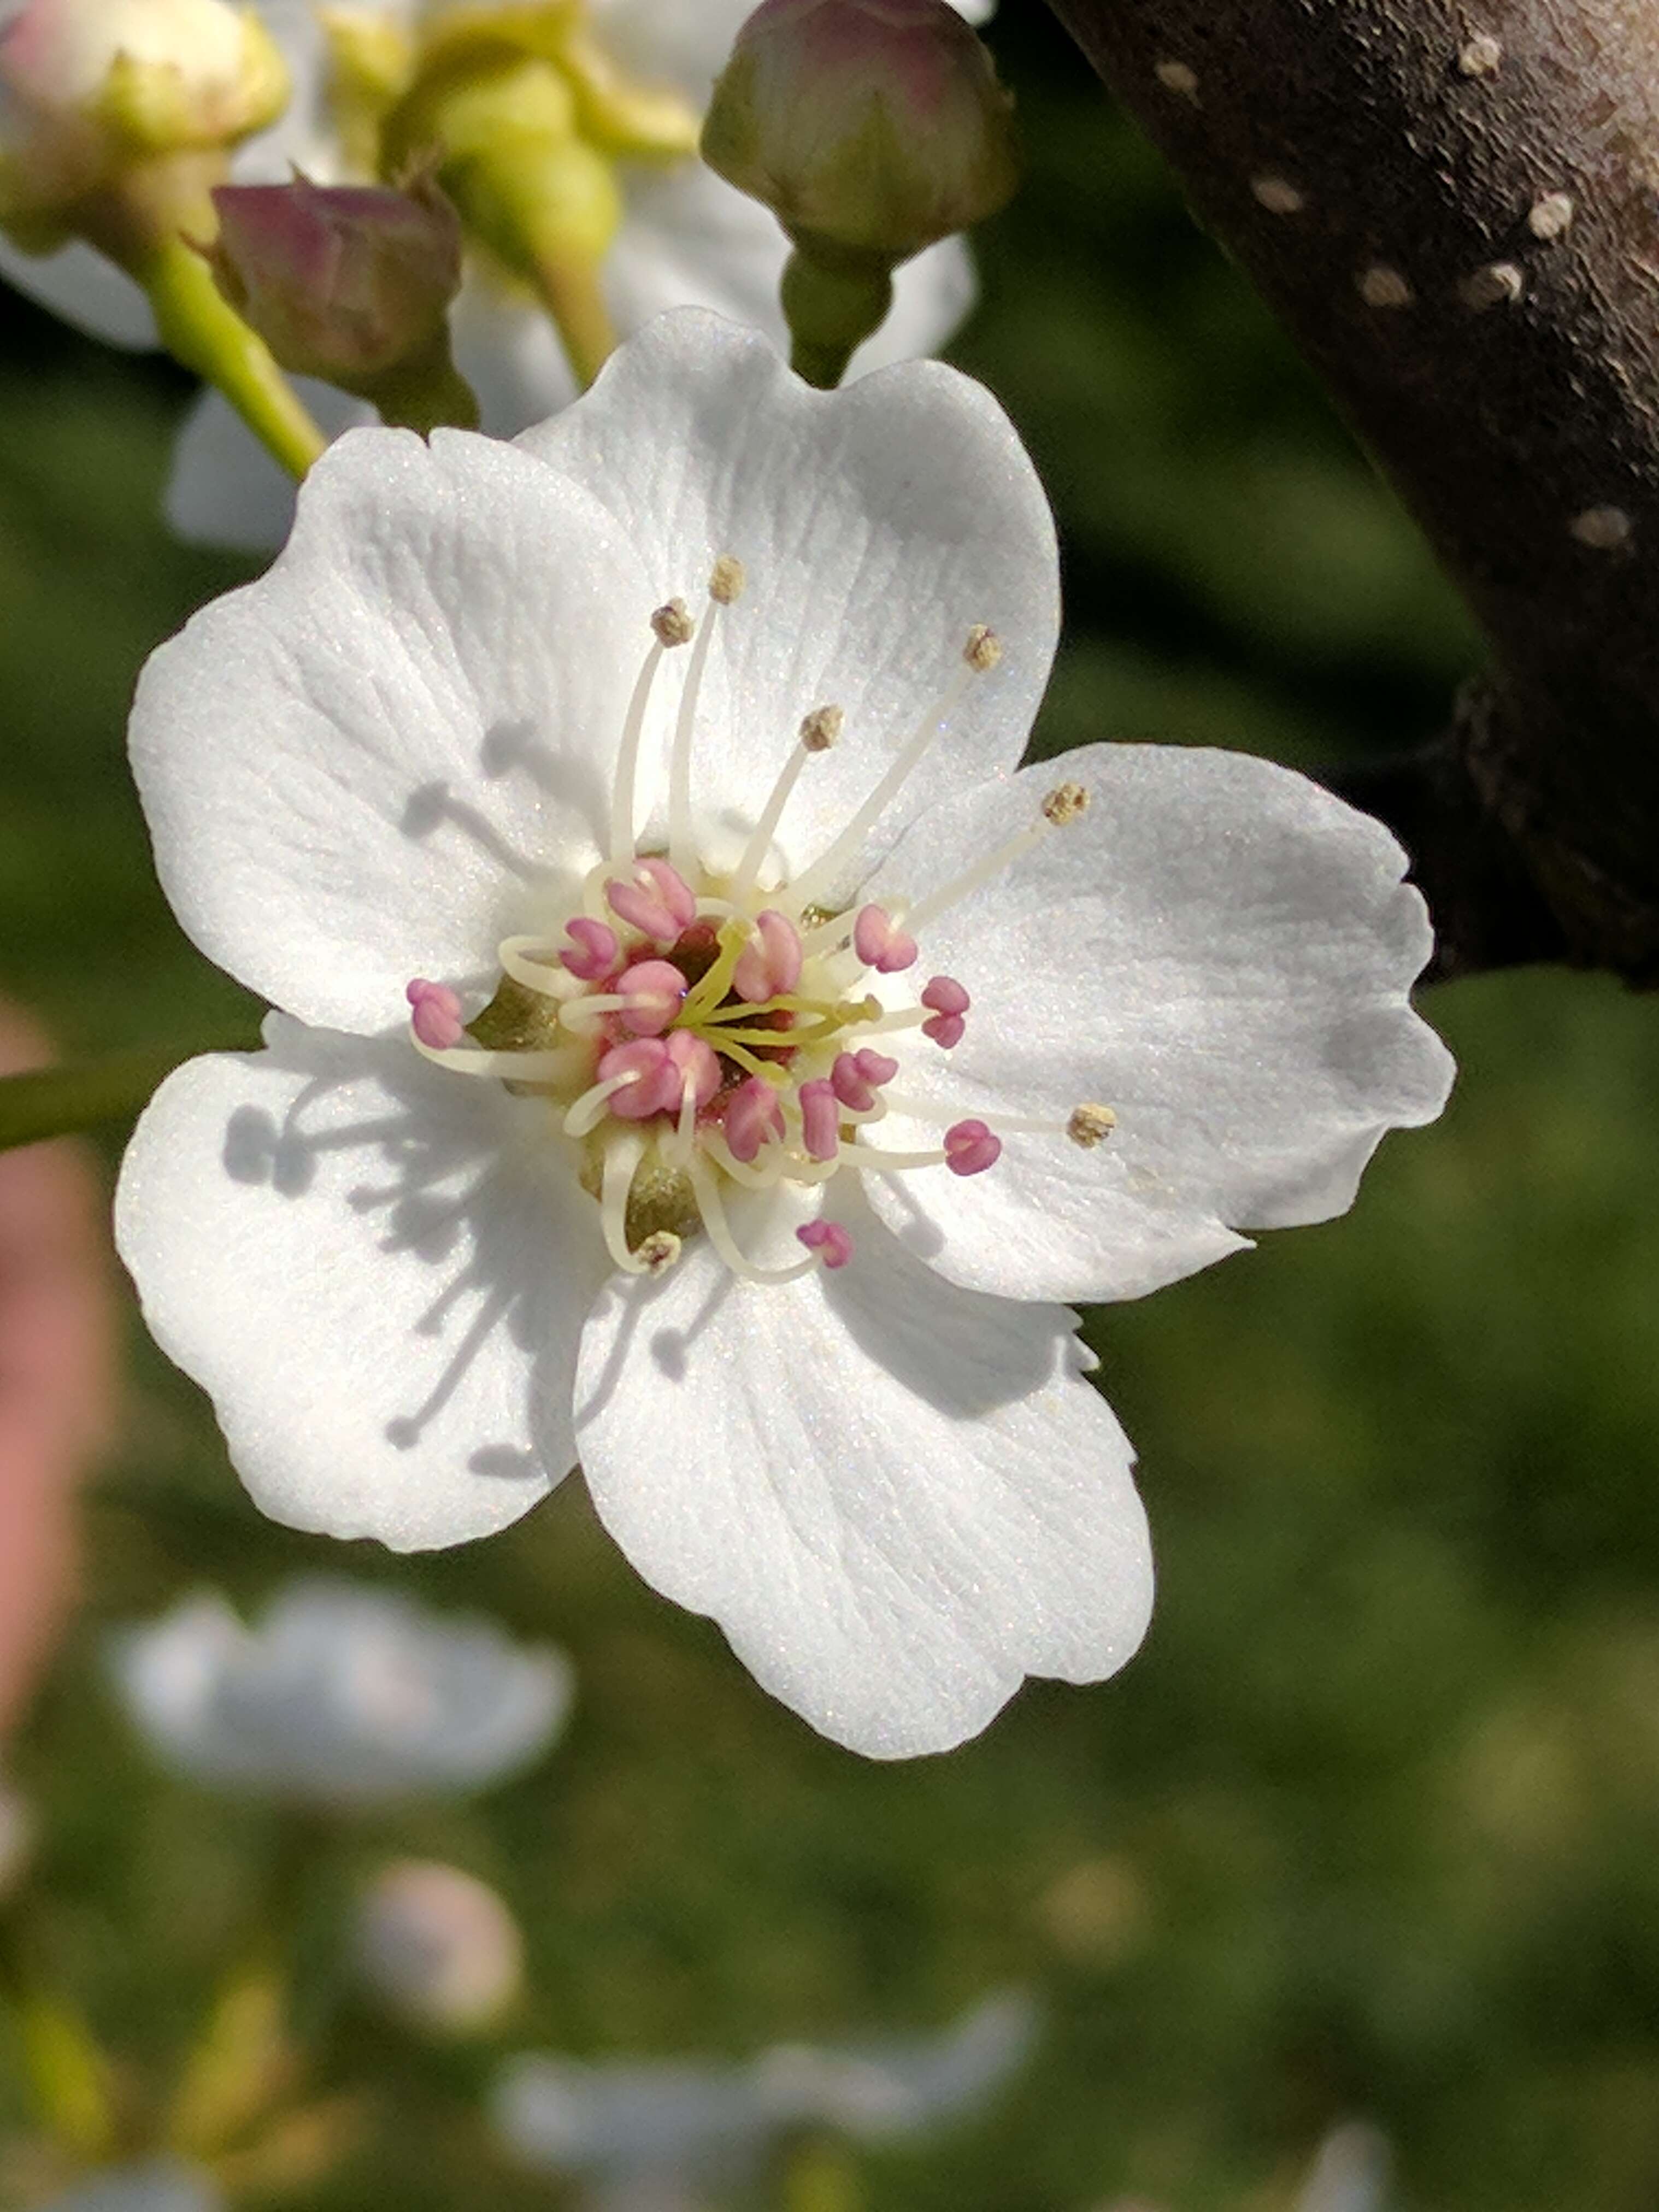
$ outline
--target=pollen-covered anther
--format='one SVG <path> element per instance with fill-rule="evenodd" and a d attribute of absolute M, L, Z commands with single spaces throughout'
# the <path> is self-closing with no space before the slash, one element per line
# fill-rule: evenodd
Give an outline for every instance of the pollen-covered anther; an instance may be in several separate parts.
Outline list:
<path fill-rule="evenodd" d="M 900 972 L 914 964 L 918 957 L 917 940 L 897 926 L 883 907 L 871 902 L 860 909 L 854 924 L 853 937 L 854 949 L 861 963 L 882 974 Z"/>
<path fill-rule="evenodd" d="M 945 1049 L 952 1048 L 960 1042 L 965 1029 L 964 1018 L 972 1003 L 969 992 L 957 979 L 941 975 L 932 978 L 921 994 L 921 1004 L 930 1010 L 932 1018 L 921 1024 L 922 1033 Z"/>
<path fill-rule="evenodd" d="M 720 555 L 714 562 L 709 577 L 708 588 L 711 598 L 722 605 L 730 606 L 740 598 L 746 586 L 746 571 L 743 562 L 732 555 Z"/>
<path fill-rule="evenodd" d="M 787 917 L 775 909 L 765 909 L 757 917 L 751 939 L 737 962 L 732 978 L 732 987 L 738 999 L 753 1005 L 793 992 L 801 979 L 803 952 L 799 932 Z"/>
<path fill-rule="evenodd" d="M 644 1273 L 655 1277 L 665 1273 L 679 1261 L 683 1249 L 683 1240 L 673 1231 L 664 1229 L 653 1231 L 643 1239 L 632 1255 Z"/>
<path fill-rule="evenodd" d="M 574 940 L 574 948 L 561 952 L 559 957 L 567 971 L 581 981 L 597 981 L 613 971 L 620 957 L 620 945 L 615 931 L 604 922 L 580 915 L 566 923 L 566 934 Z"/>
<path fill-rule="evenodd" d="M 668 1029 L 678 1013 L 686 993 L 685 979 L 679 969 L 666 961 L 653 959 L 635 963 L 618 978 L 616 993 L 628 1002 L 620 1012 L 623 1026 L 640 1037 L 657 1036 Z"/>
<path fill-rule="evenodd" d="M 946 1165 L 952 1174 L 963 1177 L 984 1172 L 995 1164 L 1002 1153 L 1001 1139 L 981 1120 L 965 1120 L 945 1130 L 943 1140 Z"/>
<path fill-rule="evenodd" d="M 650 617 L 650 626 L 659 645 L 667 649 L 683 647 L 690 641 L 695 634 L 696 625 L 683 599 L 676 598 L 657 609 Z"/>
<path fill-rule="evenodd" d="M 765 1143 L 781 1139 L 784 1133 L 783 1116 L 776 1090 L 762 1078 L 753 1077 L 736 1089 L 726 1103 L 723 1125 L 726 1145 L 734 1159 L 747 1165 L 754 1161 Z"/>
<path fill-rule="evenodd" d="M 1116 1127 L 1117 1116 L 1111 1108 L 1099 1103 L 1085 1103 L 1074 1109 L 1066 1123 L 1066 1133 L 1072 1142 L 1082 1148 L 1092 1150 L 1106 1140 Z"/>
<path fill-rule="evenodd" d="M 847 1265 L 853 1256 L 853 1241 L 849 1232 L 840 1224 L 821 1218 L 798 1227 L 795 1232 L 798 1240 L 810 1251 L 819 1256 L 826 1270 L 835 1271 Z"/>
<path fill-rule="evenodd" d="M 614 877 L 605 886 L 606 901 L 620 919 L 658 943 L 672 944 L 696 917 L 697 900 L 680 872 L 666 861 L 653 856 L 635 861 L 631 877 Z"/>
<path fill-rule="evenodd" d="M 461 1000 L 447 986 L 423 978 L 415 978 L 407 985 L 405 996 L 411 1009 L 411 1026 L 417 1041 L 432 1050 L 449 1050 L 459 1044 L 464 1035 Z"/>
<path fill-rule="evenodd" d="M 988 673 L 1000 663 L 1004 650 L 1001 641 L 994 630 L 982 623 L 970 629 L 963 650 L 963 659 L 969 667 L 977 673 Z"/>
<path fill-rule="evenodd" d="M 1068 781 L 1057 787 L 1043 799 L 1042 811 L 1047 820 L 1055 826 L 1063 826 L 1079 818 L 1086 810 L 1090 803 L 1090 793 L 1081 784 Z"/>
<path fill-rule="evenodd" d="M 844 709 L 830 703 L 814 709 L 801 720 L 799 734 L 800 745 L 809 754 L 818 754 L 832 749 L 842 735 L 845 722 Z"/>

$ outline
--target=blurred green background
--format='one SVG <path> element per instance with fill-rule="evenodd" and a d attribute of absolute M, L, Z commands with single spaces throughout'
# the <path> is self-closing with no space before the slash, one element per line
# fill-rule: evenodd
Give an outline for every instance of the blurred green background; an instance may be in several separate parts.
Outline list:
<path fill-rule="evenodd" d="M 365 2144 L 327 2184 L 289 2201 L 327 2210 L 547 2205 L 557 2192 L 498 2163 L 471 2111 L 493 2051 L 441 2054 L 374 2027 L 343 1991 L 330 1942 L 353 1870 L 388 1844 L 452 1857 L 499 1884 L 528 1928 L 534 1990 L 501 2045 L 669 2054 L 938 2023 L 994 1984 L 1032 1985 L 1048 2015 L 1039 2057 L 994 2112 L 928 2145 L 858 2162 L 871 2212 L 1079 2212 L 1128 2194 L 1166 2208 L 1280 2207 L 1326 2125 L 1362 2113 L 1393 2136 L 1407 2212 L 1649 2212 L 1659 2196 L 1659 1036 L 1655 1007 L 1599 980 L 1540 971 L 1460 984 L 1426 1001 L 1464 1071 L 1443 1124 L 1388 1143 L 1349 1220 L 1285 1237 L 1153 1301 L 1090 1318 L 1112 1398 L 1139 1445 L 1162 1575 L 1146 1650 L 1117 1681 L 1090 1692 L 1030 1687 L 982 1739 L 945 1759 L 890 1769 L 843 1755 L 762 1696 L 711 1629 L 647 1593 L 596 1526 L 577 1482 L 503 1538 L 416 1563 L 289 1535 L 258 1518 L 225 1463 L 205 1402 L 131 1329 L 131 1397 L 119 1449 L 92 1496 L 87 1608 L 11 1759 L 46 1822 L 33 1940 L 138 2079 L 164 2080 L 222 1973 L 261 1918 L 272 1822 L 161 1778 L 113 1712 L 99 1670 L 103 1630 L 206 1578 L 246 1599 L 295 1568 L 343 1568 L 490 1611 L 574 1655 L 581 1688 L 568 1737 L 535 1775 L 478 1805 L 365 1824 L 319 1850 L 302 1881 L 303 1991 L 324 2081 L 378 2078 L 383 2096 Z M 1029 188 L 981 242 L 986 304 L 955 356 L 1000 392 L 1030 444 L 1060 515 L 1070 628 L 1039 738 L 1048 749 L 1108 735 L 1224 743 L 1309 764 L 1425 736 L 1478 648 L 1424 550 L 1234 270 L 1192 230 L 1162 169 L 1039 9 L 1025 6 L 994 33 L 1028 125 Z M 123 757 L 124 709 L 143 654 L 244 568 L 169 543 L 156 504 L 184 379 L 80 341 L 8 295 L 0 303 L 0 987 L 40 1008 L 70 1050 L 144 1041 L 239 1012 L 238 995 L 186 946 L 155 889 Z"/>

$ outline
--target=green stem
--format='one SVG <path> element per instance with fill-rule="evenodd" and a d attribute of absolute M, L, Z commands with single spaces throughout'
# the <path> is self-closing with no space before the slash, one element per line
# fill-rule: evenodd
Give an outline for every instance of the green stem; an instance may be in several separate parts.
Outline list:
<path fill-rule="evenodd" d="M 553 321 L 574 374 L 583 390 L 590 386 L 619 342 L 604 299 L 598 261 L 539 251 L 532 256 L 533 278 L 538 293 Z"/>
<path fill-rule="evenodd" d="M 88 1061 L 0 1078 L 0 1152 L 137 1115 L 165 1076 L 187 1059 L 204 1050 L 257 1050 L 258 1035 L 245 1030 L 186 1044 L 143 1047 Z"/>
<path fill-rule="evenodd" d="M 263 342 L 220 295 L 204 256 L 174 234 L 153 245 L 131 271 L 149 295 L 163 344 L 174 357 L 216 386 L 283 467 L 301 480 L 325 449 L 325 441 Z"/>
<path fill-rule="evenodd" d="M 791 365 L 796 374 L 818 389 L 833 390 L 840 385 L 857 347 L 882 326 L 892 303 L 891 270 L 884 265 L 831 266 L 798 245 L 786 266 L 781 283 L 781 302 L 792 339 Z"/>

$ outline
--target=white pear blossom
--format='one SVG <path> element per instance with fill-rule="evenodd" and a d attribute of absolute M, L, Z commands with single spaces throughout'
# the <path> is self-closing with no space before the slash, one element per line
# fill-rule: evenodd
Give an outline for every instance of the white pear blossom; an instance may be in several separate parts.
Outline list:
<path fill-rule="evenodd" d="M 1125 1663 L 1146 1625 L 1152 1575 L 1128 1443 L 1086 1371 L 1068 1300 L 1138 1297 L 1244 1246 L 1243 1231 L 1340 1214 L 1383 1131 L 1438 1112 L 1450 1063 L 1407 996 L 1431 943 L 1425 909 L 1386 831 L 1288 770 L 1216 751 L 1111 744 L 1018 768 L 1056 642 L 1058 559 L 1047 502 L 1012 427 L 985 391 L 936 363 L 902 366 L 827 396 L 792 378 L 765 339 L 684 310 L 624 346 L 586 398 L 518 443 L 368 430 L 340 441 L 307 483 L 292 541 L 267 577 L 201 612 L 142 677 L 132 751 L 164 886 L 201 949 L 274 1004 L 263 1053 L 198 1059 L 167 1079 L 137 1129 L 118 1194 L 118 1237 L 158 1340 L 213 1395 L 234 1462 L 263 1510 L 295 1526 L 412 1549 L 477 1538 L 519 1517 L 580 1460 L 599 1515 L 649 1583 L 717 1621 L 761 1683 L 842 1743 L 886 1758 L 947 1747 L 981 1728 L 1028 1674 L 1092 1682 Z"/>
<path fill-rule="evenodd" d="M 225 2200 L 211 2177 L 198 2168 L 173 2160 L 162 2160 L 106 2170 L 88 2176 L 40 2209 L 40 2212 L 220 2212 Z"/>
<path fill-rule="evenodd" d="M 354 1935 L 354 1952 L 362 1981 L 391 2008 L 423 2027 L 455 2034 L 485 2027 L 496 2019 L 519 1992 L 524 1976 L 524 1939 L 500 1894 L 475 1876 L 441 1862 L 403 1860 L 382 1869 L 362 1899 Z"/>
<path fill-rule="evenodd" d="M 697 2204 L 704 2190 L 743 2179 L 784 2131 L 823 2127 L 870 2145 L 903 2139 L 982 2108 L 1024 2063 L 1035 2038 L 1036 2014 L 1030 1999 L 1016 1991 L 988 1997 L 941 2033 L 847 2046 L 778 2045 L 746 2062 L 697 2059 L 587 2063 L 549 2055 L 525 2055 L 503 2069 L 493 2100 L 496 2130 L 521 2160 L 553 2174 L 580 2177 L 606 2208 Z"/>
<path fill-rule="evenodd" d="M 624 222 L 605 264 L 606 301 L 617 330 L 626 336 L 661 311 L 685 303 L 713 308 L 787 342 L 777 288 L 789 246 L 773 215 L 690 157 L 666 167 L 623 165 Z M 456 362 L 479 397 L 485 431 L 509 437 L 568 404 L 577 389 L 551 323 L 527 294 L 476 258 L 452 315 Z M 262 551 L 282 544 L 293 518 L 294 487 L 218 393 L 204 392 L 183 428 L 167 501 L 169 518 L 182 535 L 207 543 Z M 369 180 L 331 94 L 332 72 L 320 7 L 307 0 L 255 0 L 257 10 L 284 55 L 296 89 L 289 110 L 275 126 L 238 149 L 232 173 L 240 183 L 286 183 L 295 165 L 319 184 Z M 599 50 L 635 82 L 667 87 L 700 114 L 752 0 L 587 0 Z M 121 271 L 79 243 L 43 258 L 25 255 L 0 235 L 0 274 L 77 326 L 122 346 L 154 345 L 155 324 L 142 293 Z M 855 356 L 853 374 L 933 351 L 948 339 L 971 306 L 974 277 L 965 242 L 951 238 L 900 270 L 890 320 Z M 408 28 L 459 13 L 472 0 L 343 0 L 328 14 Z M 375 419 L 368 404 L 304 378 L 298 387 L 319 422 L 330 434 Z M 969 21 L 983 21 L 994 0 L 953 0 Z M 114 0 L 82 0 L 91 12 Z"/>
<path fill-rule="evenodd" d="M 392 1591 L 343 1582 L 314 1578 L 289 1584 L 270 1603 L 258 1628 L 247 1629 L 225 1599 L 209 1593 L 185 1600 L 155 1623 L 124 1631 L 112 1643 L 112 1673 L 130 1716 L 157 1756 L 183 1775 L 219 1788 L 339 1807 L 365 1806 L 416 1795 L 476 1791 L 518 1773 L 541 1756 L 561 1729 L 571 1693 L 569 1663 L 551 1649 L 516 1647 L 493 1621 L 429 1613 Z"/>

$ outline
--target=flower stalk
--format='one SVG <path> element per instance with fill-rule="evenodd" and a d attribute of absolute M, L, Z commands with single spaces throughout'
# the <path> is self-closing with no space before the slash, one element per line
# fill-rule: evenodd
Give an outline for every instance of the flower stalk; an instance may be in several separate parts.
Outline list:
<path fill-rule="evenodd" d="M 78 1064 L 56 1066 L 0 1079 L 0 1152 L 132 1118 L 142 1109 L 158 1085 L 173 1069 L 201 1050 L 252 1050 L 259 1041 L 251 1026 L 234 1033 L 169 1045 L 140 1047 Z"/>

